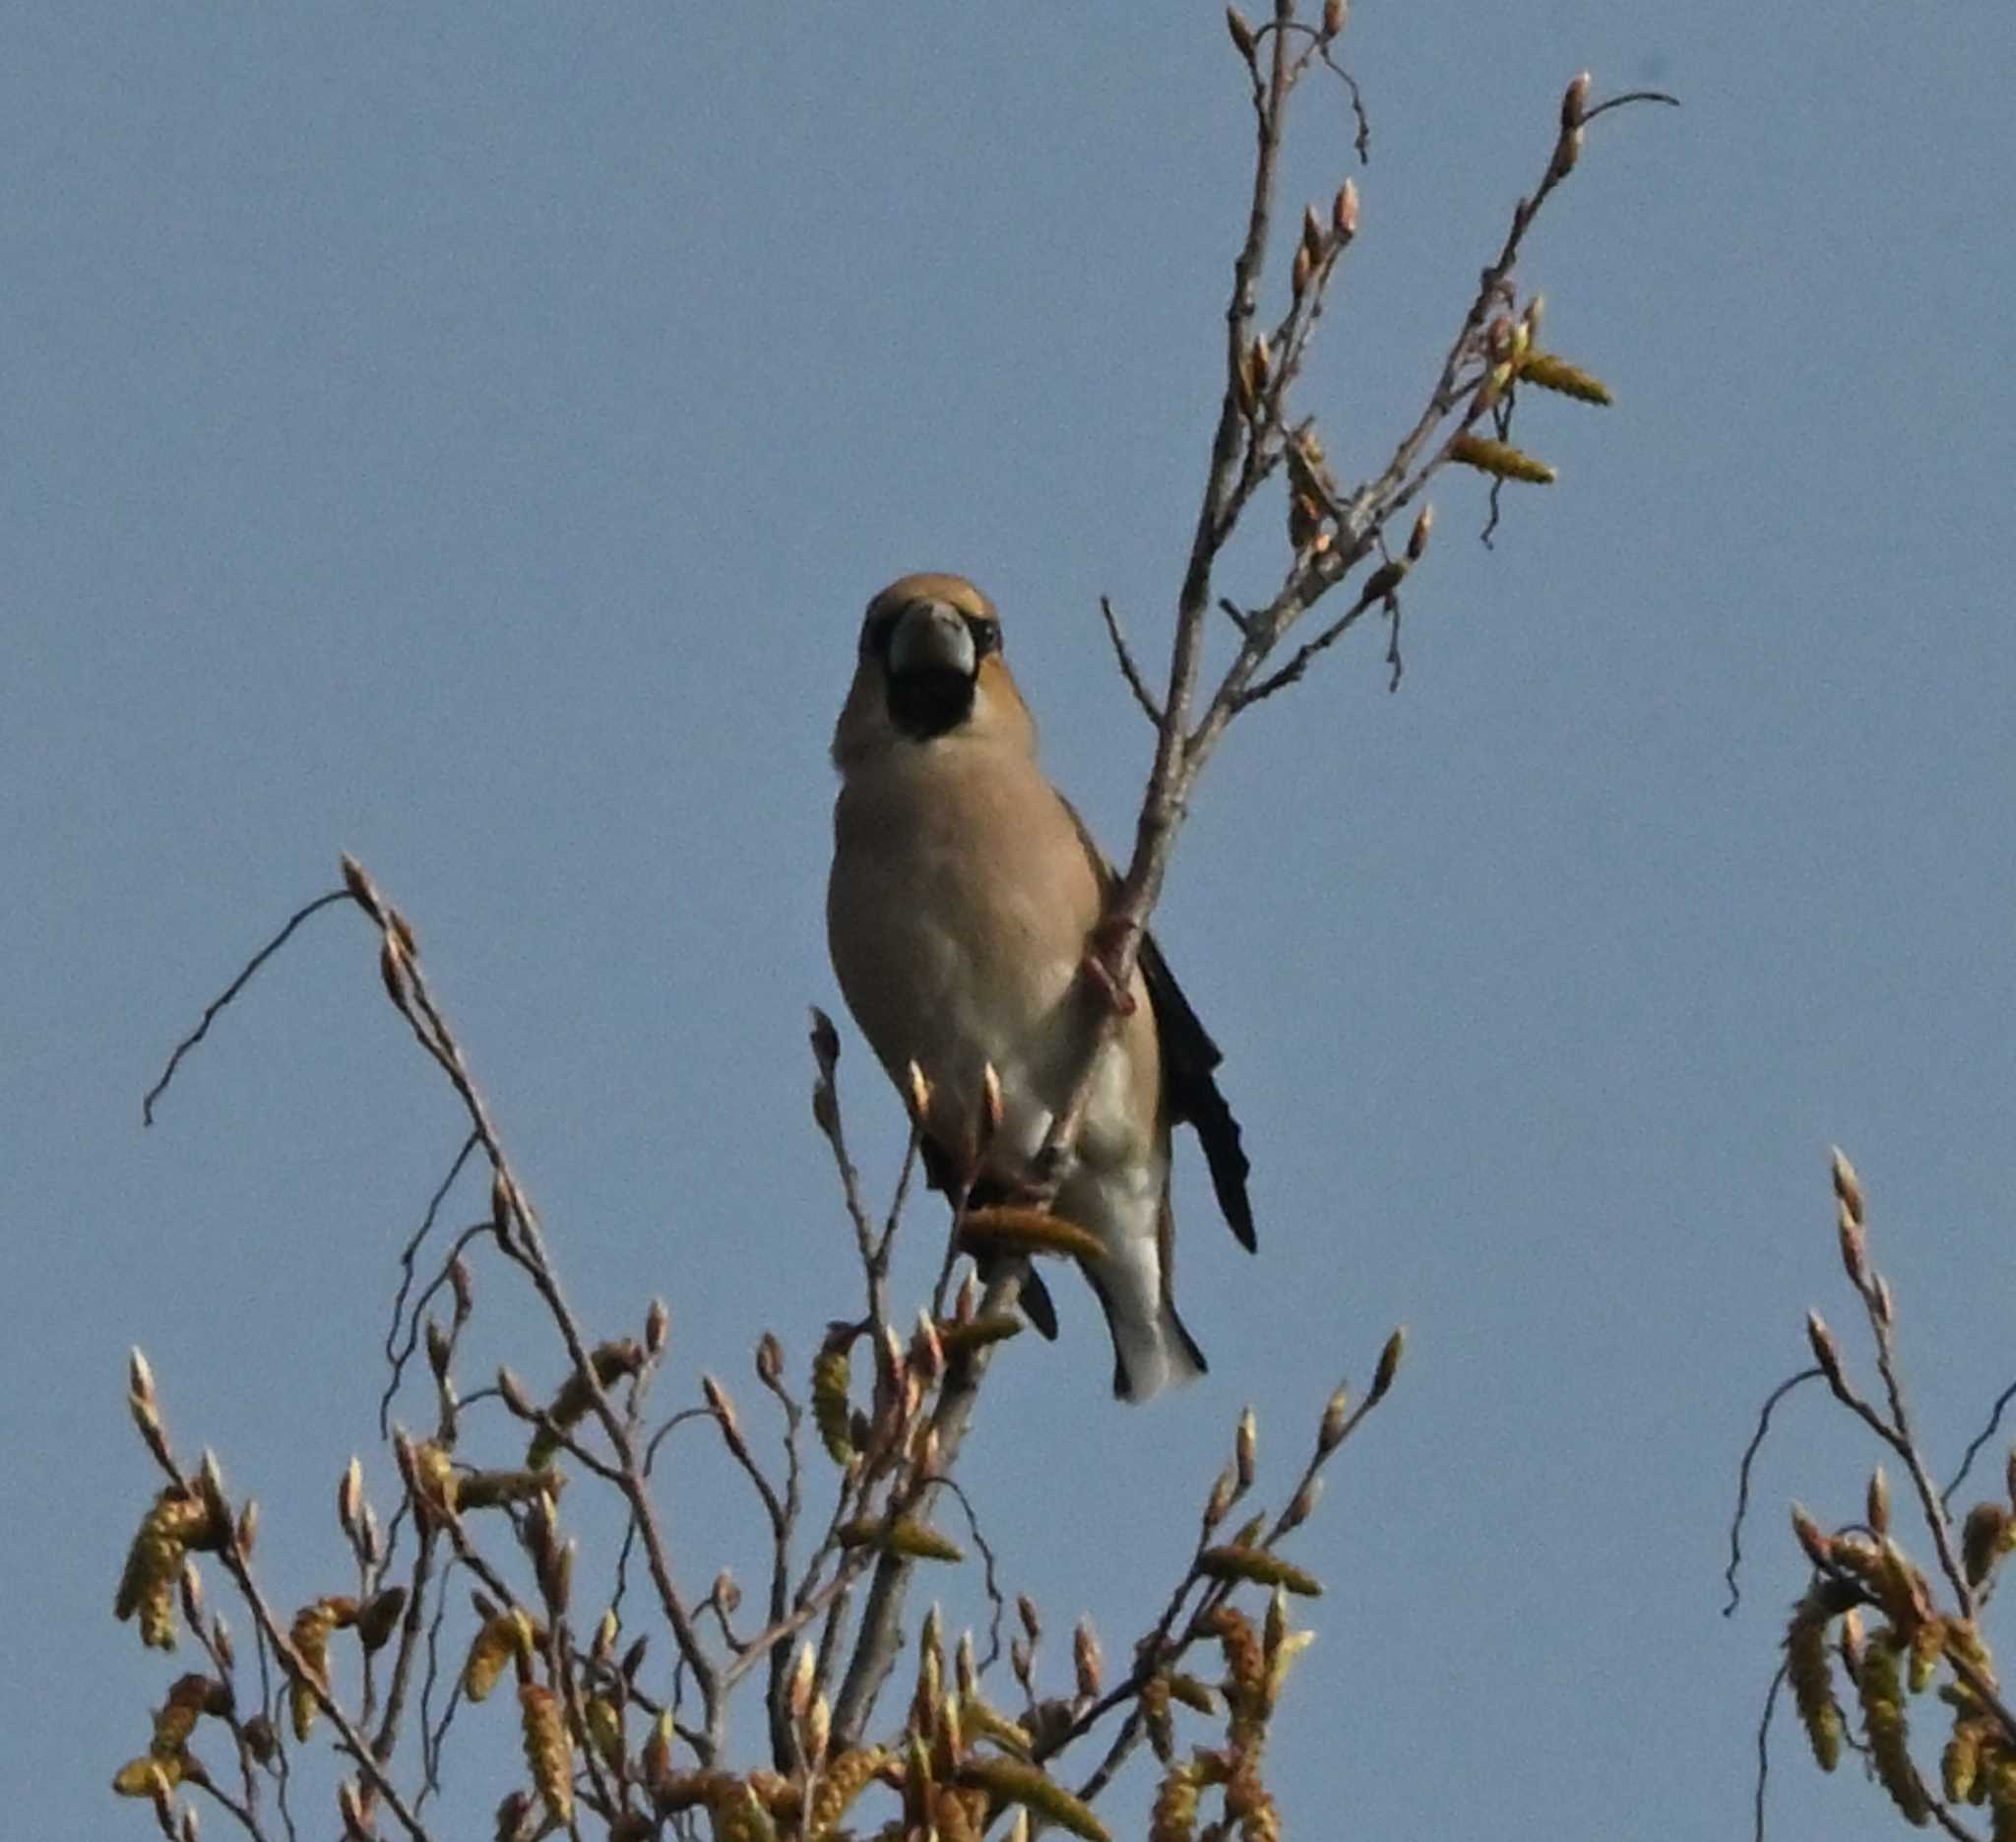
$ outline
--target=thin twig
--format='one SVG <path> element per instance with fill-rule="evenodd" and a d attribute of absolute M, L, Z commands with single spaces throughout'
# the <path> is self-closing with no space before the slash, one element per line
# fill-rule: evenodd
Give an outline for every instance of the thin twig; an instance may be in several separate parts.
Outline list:
<path fill-rule="evenodd" d="M 227 987 L 206 1008 L 196 1028 L 175 1046 L 160 1076 L 143 1098 L 143 1125 L 153 1125 L 155 1106 L 168 1087 L 182 1059 L 205 1039 L 215 1018 L 228 1006 L 265 963 L 279 951 L 305 921 L 324 908 L 351 898 L 348 888 L 333 890 L 313 900 L 292 915 L 272 940 L 256 952 Z"/>
<path fill-rule="evenodd" d="M 2016 1381 L 1997 1394 L 1987 1423 L 1967 1447 L 1961 1463 L 1952 1480 L 1941 1493 L 1941 1503 L 1950 1510 L 1951 1500 L 1970 1473 L 1975 1460 L 1985 1445 L 1997 1432 L 2005 1410 L 2016 1397 Z"/>
<path fill-rule="evenodd" d="M 1159 729 L 1163 721 L 1163 714 L 1160 706 L 1148 687 L 1121 628 L 1109 598 L 1102 595 L 1100 599 L 1102 614 L 1121 672 L 1138 705 L 1152 724 Z"/>
<path fill-rule="evenodd" d="M 1726 1618 L 1734 1614 L 1741 1600 L 1737 1577 L 1742 1557 L 1740 1540 L 1741 1528 L 1747 1512 L 1753 1464 L 1767 1435 L 1773 1413 L 1780 1401 L 1803 1382 L 1822 1377 L 1824 1371 L 1816 1366 L 1795 1373 L 1779 1384 L 1765 1399 L 1751 1437 L 1745 1447 L 1739 1464 L 1736 1501 L 1730 1530 L 1730 1557 L 1724 1576 L 1729 1589 L 1729 1599 L 1722 1610 Z"/>

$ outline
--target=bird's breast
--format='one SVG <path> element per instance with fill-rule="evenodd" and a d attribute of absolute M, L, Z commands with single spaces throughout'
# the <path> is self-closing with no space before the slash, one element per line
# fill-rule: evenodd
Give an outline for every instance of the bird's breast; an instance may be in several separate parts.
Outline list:
<path fill-rule="evenodd" d="M 913 1060 L 934 1085 L 934 1125 L 963 1133 L 977 1104 L 982 1064 L 994 1065 L 1008 1110 L 1003 1149 L 1032 1154 L 1081 1065 L 1095 1016 L 1078 980 L 1088 933 L 1101 914 L 1099 881 L 1069 815 L 1039 772 L 946 751 L 936 760 L 912 759 L 849 777 L 836 811 L 836 857 L 829 888 L 829 929 L 835 967 L 849 1004 L 878 1056 L 901 1085 Z"/>

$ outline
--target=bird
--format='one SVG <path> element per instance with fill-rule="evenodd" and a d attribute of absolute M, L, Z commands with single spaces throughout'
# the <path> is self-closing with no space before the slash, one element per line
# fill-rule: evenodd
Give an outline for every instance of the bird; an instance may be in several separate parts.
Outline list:
<path fill-rule="evenodd" d="M 1095 1041 L 1110 1022 L 1078 1136 L 1049 1209 L 1097 1239 L 1101 1253 L 1080 1263 L 1105 1314 L 1113 1348 L 1113 1394 L 1137 1403 L 1205 1372 L 1206 1357 L 1178 1315 L 1172 1299 L 1171 1136 L 1177 1122 L 1196 1129 L 1227 1225 L 1249 1252 L 1257 1245 L 1240 1128 L 1216 1080 L 1222 1054 L 1178 985 L 1152 934 L 1144 933 L 1126 991 L 1117 988 L 1098 944 L 1115 875 L 1081 819 L 1039 765 L 1036 725 L 1008 667 L 995 604 L 964 576 L 932 572 L 903 576 L 870 601 L 861 623 L 855 670 L 833 736 L 832 758 L 841 779 L 826 911 L 831 958 L 847 1006 L 899 1092 L 921 1096 L 920 1144 L 927 1180 L 950 1193 L 966 1180 L 990 1068 L 998 1085 L 998 1118 L 968 1200 L 975 1203 L 1026 1196 L 1043 1138 L 1075 1087 Z M 1023 1307 L 1045 1334 L 1055 1335 L 1047 1295 L 1025 1284 Z"/>

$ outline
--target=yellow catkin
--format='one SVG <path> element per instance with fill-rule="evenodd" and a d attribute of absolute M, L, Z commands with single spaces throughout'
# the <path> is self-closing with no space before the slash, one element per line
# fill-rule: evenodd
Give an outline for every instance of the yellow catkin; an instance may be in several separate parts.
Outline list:
<path fill-rule="evenodd" d="M 1878 1777 L 1908 1820 L 1921 1827 L 1928 1821 L 1931 1811 L 1930 1800 L 1910 1754 L 1899 1655 L 1892 1632 L 1879 1632 L 1864 1649 L 1858 1687 L 1869 1756 Z"/>
<path fill-rule="evenodd" d="M 1206 1550 L 1198 1558 L 1199 1570 L 1213 1578 L 1246 1581 L 1285 1588 L 1290 1592 L 1303 1596 L 1320 1596 L 1323 1590 L 1321 1583 L 1307 1571 L 1265 1550 L 1241 1545 L 1230 1545 Z"/>
<path fill-rule="evenodd" d="M 572 1750 L 565 1720 L 553 1692 L 538 1683 L 523 1683 L 520 1688 L 524 1752 L 534 1783 L 551 1818 L 562 1824 L 569 1822 L 573 1812 Z"/>
<path fill-rule="evenodd" d="M 1840 1762 L 1846 1720 L 1834 1693 L 1828 1643 L 1828 1630 L 1832 1615 L 1824 1604 L 1809 1595 L 1796 1606 L 1785 1639 L 1788 1677 L 1794 1693 L 1795 1703 L 1816 1760 L 1823 1771 L 1832 1772 Z"/>
<path fill-rule="evenodd" d="M 540 1428 L 530 1444 L 526 1465 L 535 1471 L 543 1469 L 560 1448 L 559 1432 L 574 1428 L 586 1415 L 594 1402 L 594 1391 L 582 1369 L 575 1370 L 545 1410 L 552 1429 Z M 591 1353 L 590 1364 L 602 1388 L 607 1388 L 643 1367 L 644 1352 L 634 1339 L 623 1339 L 600 1345 Z"/>
<path fill-rule="evenodd" d="M 1990 1810 L 1992 1842 L 2016 1842 L 2016 1756 L 1997 1749 L 1985 1764 L 1973 1800 L 1978 1803 L 1984 1799 Z"/>
<path fill-rule="evenodd" d="M 1226 1808 L 1228 1815 L 1237 1819 L 1243 1842 L 1279 1842 L 1281 1827 L 1277 1807 L 1261 1780 L 1256 1752 L 1248 1751 L 1240 1759 L 1226 1787 Z"/>
<path fill-rule="evenodd" d="M 1006 1340 L 1020 1334 L 1024 1326 L 1021 1318 L 1005 1313 L 988 1313 L 964 1322 L 944 1321 L 937 1326 L 940 1341 L 947 1354 L 954 1354 Z"/>
<path fill-rule="evenodd" d="M 1151 1813 L 1150 1842 L 1191 1842 L 1198 1814 L 1199 1779 L 1193 1765 L 1176 1764 L 1167 1771 L 1158 1792 Z"/>
<path fill-rule="evenodd" d="M 1473 434 L 1466 431 L 1453 437 L 1448 451 L 1449 459 L 1498 477 L 1543 484 L 1554 483 L 1557 477 L 1555 470 L 1508 443 Z"/>
<path fill-rule="evenodd" d="M 292 1646 L 306 1674 L 291 1678 L 288 1693 L 291 1722 L 297 1742 L 307 1741 L 320 1708 L 316 1688 L 328 1689 L 328 1639 L 339 1620 L 331 1600 L 321 1600 L 301 1609 L 294 1617 L 290 1632 Z"/>
<path fill-rule="evenodd" d="M 810 1842 L 823 1842 L 847 1813 L 859 1795 L 888 1761 L 889 1755 L 881 1747 L 853 1748 L 835 1757 L 818 1779 L 809 1813 L 807 1833 Z"/>
<path fill-rule="evenodd" d="M 1984 1728 L 1980 1721 L 1962 1716 L 1956 1720 L 1952 1734 L 1941 1755 L 1941 1778 L 1945 1795 L 1951 1803 L 1974 1802 L 1977 1789 L 1984 1785 L 1982 1775 Z"/>
<path fill-rule="evenodd" d="M 1945 1642 L 1945 1626 L 1942 1620 L 1934 1619 L 1922 1622 L 1913 1630 L 1909 1651 L 1909 1682 L 1912 1692 L 1921 1693 L 1929 1685 L 1944 1652 Z"/>
<path fill-rule="evenodd" d="M 976 1757 L 968 1760 L 963 1770 L 967 1781 L 1002 1801 L 1021 1805 L 1040 1816 L 1045 1817 L 1090 1842 L 1110 1842 L 1109 1832 L 1089 1807 L 1035 1766 L 1008 1759 Z"/>
<path fill-rule="evenodd" d="M 953 1562 L 965 1560 L 964 1551 L 941 1533 L 914 1519 L 902 1518 L 890 1525 L 868 1517 L 850 1522 L 836 1531 L 836 1539 L 843 1548 L 870 1546 L 912 1557 Z"/>
<path fill-rule="evenodd" d="M 980 1842 L 981 1828 L 972 1810 L 973 1798 L 945 1786 L 936 1792 L 933 1801 L 934 1825 L 942 1842 Z M 985 1800 L 983 1796 L 978 1800 L 982 1821 L 985 1813 Z"/>
<path fill-rule="evenodd" d="M 151 1752 L 127 1761 L 114 1775 L 110 1783 L 116 1795 L 131 1798 L 153 1798 L 173 1789 L 181 1781 L 187 1761 L 184 1754 L 161 1756 Z"/>
<path fill-rule="evenodd" d="M 1607 407 L 1613 400 L 1610 390 L 1595 375 L 1554 354 L 1534 351 L 1526 354 L 1518 366 L 1519 374 L 1524 380 L 1581 401 Z"/>
<path fill-rule="evenodd" d="M 770 1814 L 750 1785 L 730 1780 L 728 1787 L 709 1804 L 717 1842 L 776 1842 L 778 1831 Z"/>
<path fill-rule="evenodd" d="M 1139 1696 L 1139 1705 L 1152 1747 L 1159 1761 L 1166 1766 L 1172 1763 L 1174 1754 L 1174 1732 L 1170 1709 L 1170 1694 L 1167 1677 L 1158 1675 L 1145 1685 Z"/>
<path fill-rule="evenodd" d="M 592 1695 L 585 1702 L 584 1716 L 589 1738 L 600 1757 L 610 1769 L 619 1771 L 625 1754 L 625 1742 L 620 1712 L 612 1701 L 602 1695 Z"/>
<path fill-rule="evenodd" d="M 962 1696 L 959 1709 L 961 1730 L 970 1739 L 984 1737 L 992 1740 L 1008 1750 L 1025 1757 L 1032 1750 L 1032 1738 L 1028 1731 L 994 1707 L 975 1691 Z"/>
<path fill-rule="evenodd" d="M 661 1710 L 642 1750 L 640 1761 L 642 1776 L 646 1786 L 654 1790 L 669 1775 L 673 1733 L 673 1725 L 669 1710 Z"/>
<path fill-rule="evenodd" d="M 176 1593 L 187 1550 L 217 1546 L 217 1533 L 201 1496 L 171 1485 L 159 1493 L 142 1521 L 129 1549 L 114 1606 L 115 1618 L 121 1621 L 137 1616 L 145 1646 L 171 1650 L 176 1642 Z"/>
<path fill-rule="evenodd" d="M 1015 1205 L 970 1210 L 962 1225 L 962 1243 L 967 1251 L 978 1254 L 1053 1254 L 1095 1261 L 1103 1258 L 1103 1245 L 1085 1228 L 1040 1209 Z"/>
<path fill-rule="evenodd" d="M 1209 1628 L 1219 1637 L 1226 1659 L 1229 1683 L 1243 1702 L 1255 1702 L 1264 1690 L 1266 1668 L 1262 1643 L 1250 1620 L 1230 1606 L 1222 1606 L 1212 1616 Z"/>
<path fill-rule="evenodd" d="M 811 1395 L 814 1420 L 828 1454 L 843 1469 L 855 1457 L 851 1436 L 850 1404 L 850 1363 L 847 1349 L 824 1349 L 813 1363 Z"/>
<path fill-rule="evenodd" d="M 492 1691 L 520 1645 L 519 1617 L 513 1613 L 504 1613 L 490 1619 L 483 1624 L 472 1641 L 464 1672 L 464 1692 L 471 1701 L 481 1702 Z"/>

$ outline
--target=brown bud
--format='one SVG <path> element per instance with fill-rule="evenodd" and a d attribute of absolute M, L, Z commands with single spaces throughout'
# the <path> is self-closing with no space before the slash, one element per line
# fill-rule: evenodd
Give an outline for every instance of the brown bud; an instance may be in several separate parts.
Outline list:
<path fill-rule="evenodd" d="M 259 1524 L 259 1506 L 256 1498 L 248 1498 L 240 1510 L 234 1534 L 234 1548 L 240 1559 L 249 1559 L 256 1544 Z"/>
<path fill-rule="evenodd" d="M 1884 1469 L 1879 1464 L 1872 1473 L 1866 1490 L 1866 1520 L 1871 1530 L 1879 1537 L 1887 1535 L 1890 1527 L 1890 1492 Z"/>
<path fill-rule="evenodd" d="M 1319 1500 L 1323 1487 L 1321 1478 L 1312 1476 L 1303 1482 L 1284 1513 L 1282 1525 L 1284 1533 L 1291 1531 L 1305 1522 Z"/>
<path fill-rule="evenodd" d="M 199 1469 L 198 1486 L 210 1527 L 219 1530 L 230 1525 L 230 1511 L 218 1459 L 212 1449 L 205 1447 Z"/>
<path fill-rule="evenodd" d="M 375 921 L 381 920 L 382 910 L 381 899 L 374 883 L 358 861 L 347 854 L 342 854 L 340 857 L 341 872 L 346 889 L 351 898 Z"/>
<path fill-rule="evenodd" d="M 1256 1476 L 1257 1462 L 1257 1422 L 1252 1408 L 1248 1405 L 1242 1413 L 1236 1429 L 1234 1460 L 1237 1478 L 1237 1488 L 1241 1493 L 1252 1488 Z"/>
<path fill-rule="evenodd" d="M 1306 245 L 1298 245 L 1292 269 L 1292 294 L 1298 299 L 1306 290 L 1313 273 L 1313 261 Z"/>
<path fill-rule="evenodd" d="M 1203 1512 L 1204 1526 L 1208 1529 L 1214 1528 L 1222 1521 L 1236 1497 L 1238 1486 L 1235 1470 L 1228 1466 L 1216 1479 Z"/>
<path fill-rule="evenodd" d="M 1092 1701 L 1100 1695 L 1102 1678 L 1102 1653 L 1089 1617 L 1081 1619 L 1074 1630 L 1074 1662 L 1078 1693 L 1083 1700 Z"/>
<path fill-rule="evenodd" d="M 815 1685 L 817 1659 L 816 1649 L 810 1642 L 802 1644 L 793 1660 L 791 1673 L 788 1679 L 788 1705 L 794 1718 L 802 1720 L 809 1706 Z"/>
<path fill-rule="evenodd" d="M 1348 242 L 1355 236 L 1358 227 L 1360 209 L 1358 192 L 1354 180 L 1347 177 L 1334 197 L 1332 208 L 1332 229 L 1340 242 Z"/>
<path fill-rule="evenodd" d="M 1312 262 L 1320 260 L 1326 240 L 1323 223 L 1313 204 L 1305 205 L 1301 233 L 1301 245 L 1309 251 Z"/>
<path fill-rule="evenodd" d="M 934 1380 L 945 1371 L 945 1348 L 929 1309 L 919 1307 L 917 1328 L 912 1344 L 912 1361 L 926 1381 Z"/>
<path fill-rule="evenodd" d="M 1819 1366 L 1836 1395 L 1846 1400 L 1849 1392 L 1843 1368 L 1841 1353 L 1833 1334 L 1817 1311 L 1809 1310 L 1806 1327 L 1809 1345 Z"/>
<path fill-rule="evenodd" d="M 1830 1151 L 1831 1161 L 1831 1177 L 1834 1190 L 1844 1210 L 1858 1225 L 1864 1221 L 1864 1199 L 1858 1175 L 1853 1166 L 1839 1147 L 1831 1147 Z"/>
<path fill-rule="evenodd" d="M 426 1320 L 424 1338 L 427 1358 L 430 1368 L 437 1381 L 446 1381 L 453 1352 L 452 1340 L 442 1324 L 430 1315 Z"/>
<path fill-rule="evenodd" d="M 454 1302 L 454 1317 L 458 1325 L 467 1321 L 472 1310 L 472 1273 L 467 1262 L 460 1254 L 450 1262 L 449 1275 Z"/>
<path fill-rule="evenodd" d="M 1325 0 L 1319 37 L 1326 42 L 1334 39 L 1344 32 L 1348 16 L 1348 0 Z"/>
<path fill-rule="evenodd" d="M 493 1171 L 491 1190 L 491 1221 L 493 1232 L 500 1242 L 507 1247 L 511 1245 L 511 1234 L 515 1213 L 515 1198 L 513 1188 L 504 1171 L 500 1169 Z"/>
<path fill-rule="evenodd" d="M 393 1586 L 380 1591 L 360 1607 L 356 1624 L 361 1645 L 368 1652 L 374 1652 L 387 1642 L 398 1625 L 407 1604 L 409 1590 L 402 1586 Z"/>
<path fill-rule="evenodd" d="M 1253 29 L 1236 7 L 1228 6 L 1226 15 L 1228 31 L 1238 52 L 1249 65 L 1255 61 L 1257 41 Z"/>
<path fill-rule="evenodd" d="M 754 1366 L 759 1378 L 767 1387 L 775 1389 L 781 1384 L 786 1359 L 782 1343 L 773 1332 L 765 1331 L 759 1340 L 755 1353 Z"/>
<path fill-rule="evenodd" d="M 133 1345 L 129 1357 L 129 1390 L 136 1404 L 143 1403 L 150 1407 L 157 1406 L 156 1387 L 150 1364 L 140 1348 Z"/>
<path fill-rule="evenodd" d="M 732 1616 L 741 1604 L 741 1591 L 730 1570 L 724 1567 L 716 1576 L 711 1595 L 725 1615 Z"/>
<path fill-rule="evenodd" d="M 1586 104 L 1592 82 L 1592 73 L 1585 69 L 1574 77 L 1564 92 L 1560 112 L 1560 126 L 1563 131 L 1579 129 L 1585 119 Z"/>
<path fill-rule="evenodd" d="M 1844 1200 L 1839 1206 L 1837 1225 L 1840 1252 L 1845 1272 L 1858 1291 L 1866 1292 L 1870 1282 L 1866 1248 L 1866 1231 Z"/>
<path fill-rule="evenodd" d="M 1017 1597 L 1018 1614 L 1030 1643 L 1035 1644 L 1040 1642 L 1041 1628 L 1039 1612 L 1035 1602 L 1024 1592 Z M 2016 1454 L 2012 1454 L 2012 1464 L 2016 1464 Z"/>
<path fill-rule="evenodd" d="M 1795 1503 L 1791 1509 L 1791 1518 L 1795 1534 L 1812 1564 L 1822 1568 L 1831 1568 L 1834 1563 L 1833 1543 L 1802 1504 Z"/>
<path fill-rule="evenodd" d="M 497 1377 L 498 1391 L 508 1410 L 520 1419 L 531 1420 L 536 1417 L 538 1410 L 512 1369 L 507 1366 L 500 1366 Z"/>
<path fill-rule="evenodd" d="M 382 938 L 379 962 L 381 981 L 390 1000 L 404 1012 L 410 1001 L 407 957 L 396 936 L 388 931 Z"/>
<path fill-rule="evenodd" d="M 983 1063 L 981 1074 L 981 1098 L 978 1142 L 978 1154 L 983 1158 L 1005 1119 L 1005 1105 L 1001 1081 L 993 1063 L 989 1060 Z"/>
<path fill-rule="evenodd" d="M 1327 1403 L 1319 1428 L 1317 1444 L 1320 1451 L 1327 1454 L 1341 1442 L 1349 1423 L 1349 1395 L 1345 1385 L 1339 1384 Z"/>
<path fill-rule="evenodd" d="M 337 1508 L 340 1525 L 346 1533 L 354 1537 L 360 1515 L 362 1496 L 362 1480 L 360 1460 L 353 1454 L 340 1480 L 337 1497 Z"/>
<path fill-rule="evenodd" d="M 1399 1370 L 1405 1347 L 1405 1326 L 1393 1330 L 1382 1350 L 1367 1399 L 1367 1406 L 1375 1404 L 1388 1392 Z"/>
<path fill-rule="evenodd" d="M 731 1439 L 740 1439 L 739 1426 L 732 1400 L 720 1382 L 712 1374 L 702 1374 L 702 1388 L 708 1407 L 722 1425 L 724 1431 Z"/>
<path fill-rule="evenodd" d="M 1432 530 L 1434 517 L 1432 505 L 1424 505 L 1418 517 L 1409 537 L 1406 553 L 1409 562 L 1418 562 L 1424 552 Z"/>

